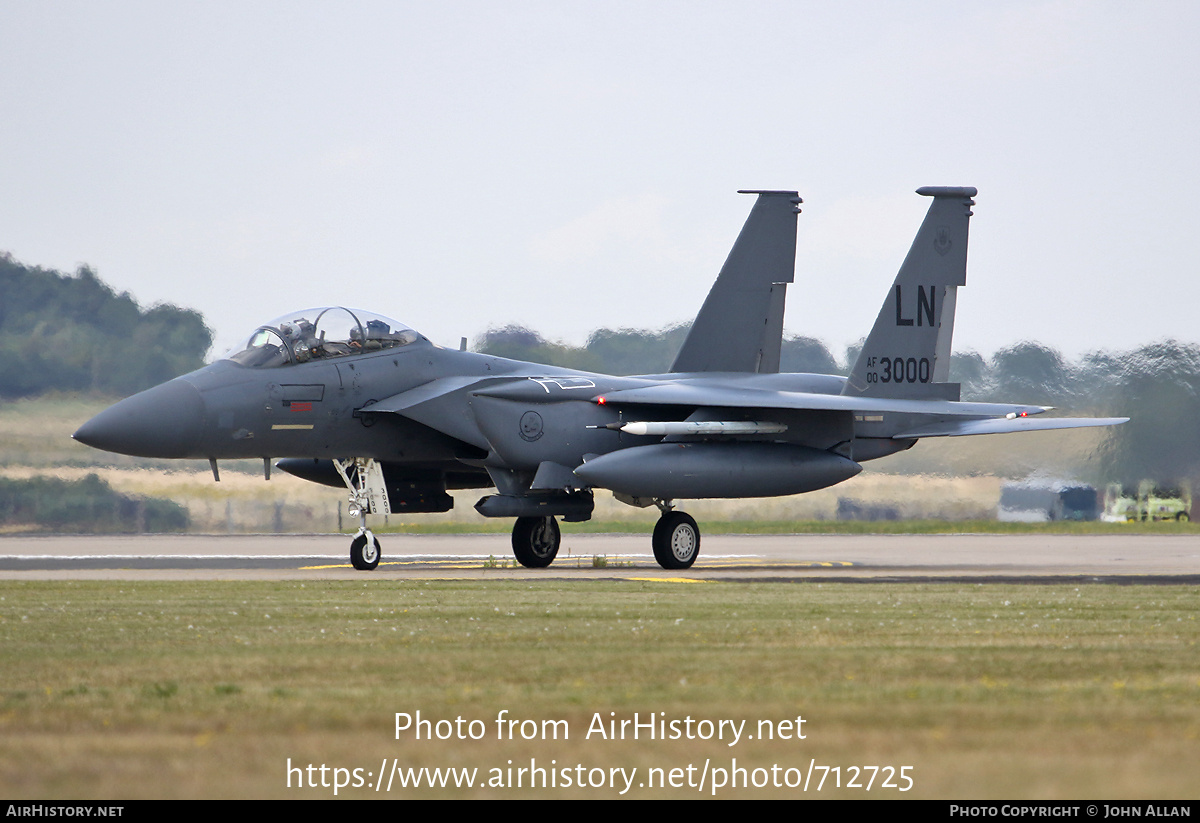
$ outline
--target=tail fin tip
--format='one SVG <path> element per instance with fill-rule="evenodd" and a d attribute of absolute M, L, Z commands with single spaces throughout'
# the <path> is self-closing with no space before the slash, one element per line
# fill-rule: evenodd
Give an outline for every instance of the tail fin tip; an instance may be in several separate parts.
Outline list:
<path fill-rule="evenodd" d="M 916 193 L 921 196 L 938 197 L 962 197 L 973 198 L 979 193 L 976 187 L 928 186 L 917 188 Z"/>
<path fill-rule="evenodd" d="M 798 191 L 790 190 L 755 190 L 745 189 L 743 190 L 737 190 L 737 194 L 750 194 L 762 196 L 771 196 L 786 197 L 795 206 L 794 213 L 800 213 L 799 205 L 803 203 L 802 198 L 798 195 Z"/>

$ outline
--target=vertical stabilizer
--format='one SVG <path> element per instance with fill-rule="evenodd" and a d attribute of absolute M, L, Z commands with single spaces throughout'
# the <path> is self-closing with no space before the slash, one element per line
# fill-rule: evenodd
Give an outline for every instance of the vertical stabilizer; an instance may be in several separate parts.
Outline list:
<path fill-rule="evenodd" d="M 739 191 L 758 195 L 754 206 L 685 340 L 671 368 L 672 372 L 709 372 L 716 371 L 772 373 L 779 371 L 786 284 L 794 281 L 796 246 L 796 217 L 801 201 L 796 191 Z"/>
<path fill-rule="evenodd" d="M 934 198 L 845 385 L 842 394 L 883 397 L 958 399 L 959 386 L 948 381 L 957 286 L 965 285 L 969 219 L 977 190 L 972 187 L 923 187 L 916 193 Z"/>

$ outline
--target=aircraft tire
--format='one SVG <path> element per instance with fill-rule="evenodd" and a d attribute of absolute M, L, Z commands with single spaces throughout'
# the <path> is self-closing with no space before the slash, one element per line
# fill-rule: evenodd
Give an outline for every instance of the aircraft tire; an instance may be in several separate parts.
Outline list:
<path fill-rule="evenodd" d="M 672 511 L 664 514 L 657 523 L 653 531 L 652 542 L 655 559 L 663 569 L 678 570 L 690 568 L 698 555 L 700 544 L 700 531 L 695 520 L 684 512 Z"/>
<path fill-rule="evenodd" d="M 1188 522 L 1190 519 L 1188 512 L 1179 512 L 1175 519 L 1179 522 Z"/>
<path fill-rule="evenodd" d="M 360 534 L 352 541 L 350 551 L 350 559 L 353 567 L 357 570 L 374 570 L 379 564 L 381 557 L 381 548 L 378 539 L 372 536 L 372 546 L 368 547 L 367 536 Z"/>
<path fill-rule="evenodd" d="M 515 523 L 512 534 L 512 544 L 516 560 L 523 566 L 529 568 L 544 568 L 550 566 L 554 560 L 560 545 L 561 535 L 556 519 L 550 515 L 546 517 L 518 517 Z"/>

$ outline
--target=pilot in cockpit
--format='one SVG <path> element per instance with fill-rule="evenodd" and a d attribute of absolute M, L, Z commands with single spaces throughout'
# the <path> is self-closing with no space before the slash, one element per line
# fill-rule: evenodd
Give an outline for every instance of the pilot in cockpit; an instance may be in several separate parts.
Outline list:
<path fill-rule="evenodd" d="M 296 320 L 284 322 L 280 326 L 280 330 L 284 339 L 290 346 L 297 362 L 306 362 L 312 358 L 321 356 L 320 345 L 316 337 L 314 325 L 305 318 L 300 318 Z"/>
<path fill-rule="evenodd" d="M 391 320 L 359 310 L 351 311 L 340 306 L 292 313 L 256 329 L 241 347 L 229 354 L 227 358 L 243 365 L 258 368 L 269 368 L 341 357 L 409 345 L 423 338 L 415 331 Z"/>

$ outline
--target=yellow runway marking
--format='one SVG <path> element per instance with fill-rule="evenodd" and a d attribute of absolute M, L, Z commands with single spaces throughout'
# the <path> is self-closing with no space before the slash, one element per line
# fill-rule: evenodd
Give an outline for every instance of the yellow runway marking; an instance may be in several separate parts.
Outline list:
<path fill-rule="evenodd" d="M 813 568 L 817 567 L 836 568 L 848 568 L 857 565 L 851 561 L 804 561 L 782 560 L 770 560 L 759 558 L 749 557 L 745 558 L 723 558 L 719 560 L 698 560 L 696 565 L 705 568 L 743 568 L 748 566 L 770 568 Z"/>

